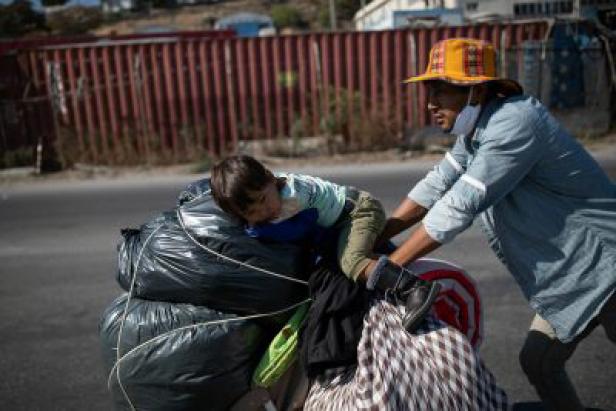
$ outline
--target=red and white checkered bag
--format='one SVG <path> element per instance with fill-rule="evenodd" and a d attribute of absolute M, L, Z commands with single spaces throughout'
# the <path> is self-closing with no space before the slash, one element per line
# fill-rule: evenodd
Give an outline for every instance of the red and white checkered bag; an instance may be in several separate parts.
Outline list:
<path fill-rule="evenodd" d="M 447 262 L 424 258 L 408 267 L 423 278 L 440 281 L 442 290 L 431 313 L 414 334 L 407 333 L 402 326 L 401 321 L 405 314 L 405 305 L 396 306 L 385 300 L 375 300 L 364 319 L 364 326 L 358 348 L 358 362 L 356 366 L 331 369 L 314 379 L 304 406 L 304 410 L 332 411 L 349 410 L 468 410 L 497 411 L 506 410 L 508 405 L 507 394 L 497 385 L 494 377 L 482 361 L 476 349 L 482 340 L 481 303 L 473 282 L 463 270 Z"/>

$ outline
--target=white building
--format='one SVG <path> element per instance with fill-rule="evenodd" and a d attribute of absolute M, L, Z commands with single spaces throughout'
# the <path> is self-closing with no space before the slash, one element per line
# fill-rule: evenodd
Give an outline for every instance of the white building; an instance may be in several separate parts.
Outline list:
<path fill-rule="evenodd" d="M 418 19 L 437 19 L 441 22 L 447 24 L 460 24 L 463 22 L 462 17 L 462 8 L 460 3 L 465 0 L 374 0 L 358 11 L 354 17 L 355 28 L 358 30 L 379 30 L 396 28 L 409 26 L 409 20 Z"/>
<path fill-rule="evenodd" d="M 465 17 L 471 20 L 485 19 L 490 17 L 509 18 L 515 19 L 522 18 L 561 17 L 569 17 L 574 15 L 575 9 L 575 4 L 577 0 L 462 0 L 465 2 L 463 7 Z"/>
<path fill-rule="evenodd" d="M 45 6 L 43 7 L 43 11 L 45 15 L 50 15 L 57 12 L 66 10 L 66 9 L 70 7 L 68 3 L 68 2 L 65 4 L 61 5 L 49 6 Z"/>
<path fill-rule="evenodd" d="M 104 13 L 118 13 L 122 11 L 126 11 L 135 10 L 137 7 L 137 0 L 101 0 L 101 8 Z"/>
<path fill-rule="evenodd" d="M 477 21 L 495 19 L 523 19 L 549 17 L 594 17 L 599 13 L 611 10 L 616 10 L 616 0 L 374 0 L 357 12 L 354 18 L 356 30 L 377 30 L 398 28 L 412 25 L 413 21 L 429 19 L 440 25 L 454 25 L 463 24 L 464 20 Z"/>

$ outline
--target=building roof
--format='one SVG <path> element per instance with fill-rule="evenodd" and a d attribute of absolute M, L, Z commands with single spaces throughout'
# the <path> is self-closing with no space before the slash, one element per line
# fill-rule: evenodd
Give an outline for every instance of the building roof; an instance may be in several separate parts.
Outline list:
<path fill-rule="evenodd" d="M 242 12 L 234 14 L 222 18 L 217 21 L 216 26 L 222 26 L 231 24 L 244 23 L 272 23 L 271 17 L 262 14 L 245 12 Z"/>

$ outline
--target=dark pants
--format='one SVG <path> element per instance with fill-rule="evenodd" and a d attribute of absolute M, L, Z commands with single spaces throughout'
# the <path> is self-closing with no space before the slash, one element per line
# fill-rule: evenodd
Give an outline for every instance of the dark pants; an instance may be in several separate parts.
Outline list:
<path fill-rule="evenodd" d="M 606 302 L 598 316 L 592 321 L 585 331 L 573 341 L 568 343 L 563 343 L 558 340 L 552 327 L 540 316 L 536 315 L 532 321 L 528 335 L 520 354 L 520 363 L 530 382 L 534 386 L 546 409 L 552 411 L 576 411 L 585 409 L 582 404 L 566 372 L 565 367 L 567 360 L 571 357 L 580 341 L 590 334 L 599 325 L 603 326 L 609 339 L 616 344 L 616 294 L 613 294 L 610 299 Z"/>

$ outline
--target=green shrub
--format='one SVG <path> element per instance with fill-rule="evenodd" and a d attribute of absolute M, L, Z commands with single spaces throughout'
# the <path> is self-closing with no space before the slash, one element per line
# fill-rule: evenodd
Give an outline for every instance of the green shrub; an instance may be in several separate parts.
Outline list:
<path fill-rule="evenodd" d="M 34 153 L 32 147 L 24 147 L 18 149 L 5 151 L 0 159 L 0 168 L 8 168 L 30 166 L 35 166 Z"/>
<path fill-rule="evenodd" d="M 335 5 L 336 19 L 339 26 L 342 23 L 350 24 L 352 21 L 355 14 L 361 7 L 361 2 L 354 0 L 334 0 Z M 324 28 L 330 28 L 330 13 L 329 0 L 322 0 L 319 7 L 318 19 L 319 25 Z"/>
<path fill-rule="evenodd" d="M 278 29 L 285 28 L 303 28 L 307 26 L 306 22 L 303 18 L 300 12 L 295 7 L 287 5 L 276 5 L 272 7 L 271 14 L 272 19 L 274 24 Z"/>
<path fill-rule="evenodd" d="M 39 30 L 45 28 L 45 17 L 40 13 L 33 9 L 32 4 L 29 0 L 14 0 L 12 3 L 5 5 L 0 4 L 0 37 L 17 37 L 29 32 Z"/>

